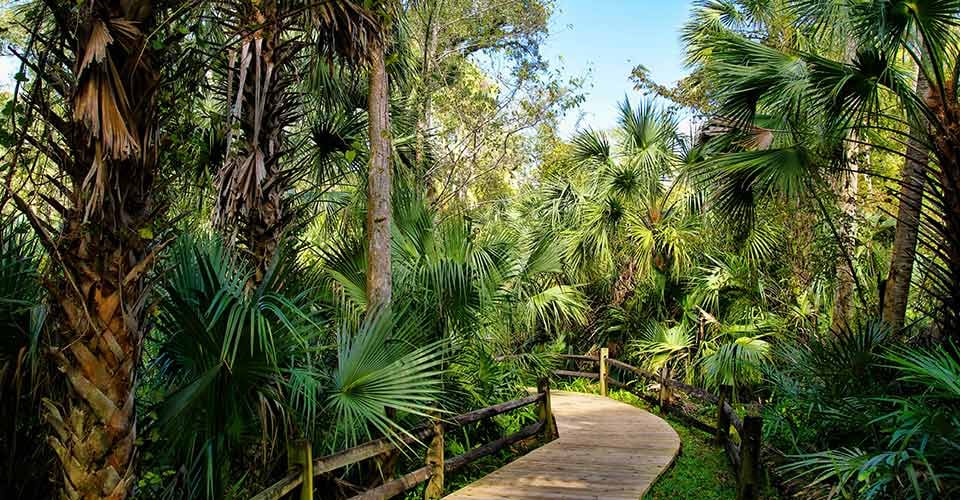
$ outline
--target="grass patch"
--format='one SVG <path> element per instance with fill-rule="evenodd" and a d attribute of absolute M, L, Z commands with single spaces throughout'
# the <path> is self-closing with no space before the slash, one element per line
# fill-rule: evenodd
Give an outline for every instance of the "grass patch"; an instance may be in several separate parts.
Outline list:
<path fill-rule="evenodd" d="M 663 414 L 655 407 L 631 393 L 619 390 L 611 390 L 609 394 L 611 398 L 630 404 L 650 412 L 666 420 L 677 433 L 682 443 L 681 451 L 670 468 L 653 485 L 644 498 L 653 500 L 691 498 L 707 500 L 735 498 L 736 486 L 734 475 L 722 448 L 713 444 L 712 436 L 700 430 L 690 428 L 668 414 Z M 563 390 L 599 394 L 599 384 L 583 379 L 576 379 L 568 382 L 558 381 L 556 390 Z"/>

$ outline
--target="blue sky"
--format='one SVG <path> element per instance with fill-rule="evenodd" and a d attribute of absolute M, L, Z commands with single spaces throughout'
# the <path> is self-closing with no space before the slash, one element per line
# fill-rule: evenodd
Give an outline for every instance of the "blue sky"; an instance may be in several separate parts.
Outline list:
<path fill-rule="evenodd" d="M 586 89 L 587 97 L 579 112 L 571 113 L 562 125 L 561 135 L 568 136 L 577 126 L 604 129 L 614 127 L 616 120 L 616 105 L 627 94 L 633 99 L 639 99 L 639 93 L 633 91 L 629 78 L 630 70 L 639 63 L 646 66 L 655 80 L 663 84 L 671 84 L 684 76 L 682 47 L 679 39 L 681 27 L 688 17 L 694 0 L 558 0 L 556 12 L 551 22 L 551 34 L 541 51 L 552 63 L 562 65 L 565 75 L 578 76 L 590 71 Z"/>

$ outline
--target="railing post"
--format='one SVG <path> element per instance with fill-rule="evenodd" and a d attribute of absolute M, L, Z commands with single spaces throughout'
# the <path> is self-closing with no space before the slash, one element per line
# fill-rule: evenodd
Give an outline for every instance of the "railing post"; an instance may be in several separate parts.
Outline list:
<path fill-rule="evenodd" d="M 288 470 L 292 470 L 296 467 L 300 469 L 302 479 L 300 493 L 300 500 L 313 500 L 313 470 L 312 447 L 311 443 L 306 440 L 298 440 L 288 444 Z"/>
<path fill-rule="evenodd" d="M 444 490 L 444 466 L 445 462 L 444 451 L 444 429 L 441 421 L 437 416 L 433 420 L 433 428 L 434 434 L 427 450 L 426 459 L 426 464 L 430 469 L 430 476 L 424 490 L 424 500 L 437 500 L 442 498 Z"/>
<path fill-rule="evenodd" d="M 761 449 L 762 416 L 746 415 L 743 420 L 743 433 L 740 445 L 740 468 L 738 472 L 737 489 L 737 500 L 752 500 L 761 497 L 760 485 L 762 476 L 761 471 L 760 453 Z"/>
<path fill-rule="evenodd" d="M 543 378 L 538 381 L 538 393 L 545 395 L 539 402 L 538 407 L 538 417 L 543 423 L 543 434 L 547 441 L 555 439 L 559 436 L 554 416 L 552 410 L 550 391 L 549 379 Z"/>
<path fill-rule="evenodd" d="M 658 396 L 658 400 L 660 408 L 663 409 L 667 407 L 670 403 L 671 396 L 671 392 L 667 384 L 668 376 L 668 371 L 666 363 L 661 368 L 659 375 L 660 381 L 660 388 Z"/>
<path fill-rule="evenodd" d="M 726 385 L 721 385 L 719 393 L 719 400 L 717 404 L 717 415 L 716 419 L 717 425 L 716 441 L 718 445 L 724 446 L 729 437 L 730 419 L 724 408 L 727 402 L 731 398 L 732 388 Z"/>
<path fill-rule="evenodd" d="M 608 348 L 601 348 L 599 358 L 599 375 L 601 395 L 605 397 L 608 395 L 608 386 L 607 382 L 608 372 L 608 368 L 607 361 L 609 354 Z"/>

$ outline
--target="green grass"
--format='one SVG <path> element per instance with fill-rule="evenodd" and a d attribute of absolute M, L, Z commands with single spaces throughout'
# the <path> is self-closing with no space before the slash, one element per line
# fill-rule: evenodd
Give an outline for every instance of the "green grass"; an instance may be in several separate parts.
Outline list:
<path fill-rule="evenodd" d="M 727 499 L 735 497 L 735 478 L 722 448 L 713 444 L 713 437 L 700 430 L 690 428 L 668 414 L 661 414 L 659 409 L 650 405 L 645 401 L 626 391 L 611 390 L 610 397 L 648 411 L 666 420 L 680 437 L 682 445 L 680 454 L 676 458 L 673 464 L 657 481 L 643 498 L 652 500 L 667 499 L 696 499 L 700 500 Z M 577 379 L 569 382 L 558 381 L 558 390 L 563 390 L 599 394 L 599 385 L 583 379 Z"/>

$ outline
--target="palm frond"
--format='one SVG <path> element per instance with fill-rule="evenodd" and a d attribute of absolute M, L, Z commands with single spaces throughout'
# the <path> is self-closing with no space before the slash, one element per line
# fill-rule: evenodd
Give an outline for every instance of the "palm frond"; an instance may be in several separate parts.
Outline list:
<path fill-rule="evenodd" d="M 400 439 L 408 432 L 386 414 L 386 409 L 425 417 L 436 410 L 435 403 L 442 395 L 441 381 L 444 347 L 443 341 L 421 345 L 420 340 L 423 330 L 418 318 L 406 316 L 402 312 L 395 318 L 388 310 L 369 314 L 358 330 L 353 332 L 342 329 L 338 334 L 338 365 L 332 377 L 332 385 L 325 404 L 326 410 L 334 415 L 335 428 L 329 442 L 331 449 L 354 446 L 363 440 L 372 438 L 375 431 L 392 439 Z"/>

